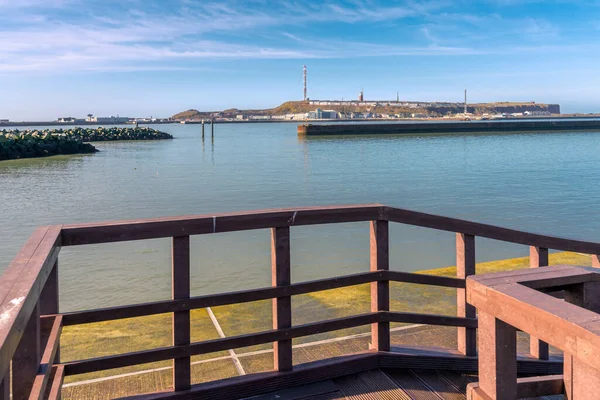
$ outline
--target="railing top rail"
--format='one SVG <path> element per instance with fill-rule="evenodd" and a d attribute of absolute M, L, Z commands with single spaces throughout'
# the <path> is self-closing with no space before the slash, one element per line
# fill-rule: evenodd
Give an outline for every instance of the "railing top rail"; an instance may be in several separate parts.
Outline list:
<path fill-rule="evenodd" d="M 560 288 L 600 281 L 600 274 L 589 268 L 572 266 L 553 266 L 539 269 L 512 271 L 508 273 L 496 273 L 467 277 L 467 301 L 479 310 L 495 317 L 578 358 L 595 368 L 600 368 L 600 360 L 597 356 L 600 352 L 600 314 L 553 297 L 535 289 L 538 288 Z"/>
<path fill-rule="evenodd" d="M 176 236 L 205 234 L 269 228 L 281 226 L 294 226 L 382 220 L 452 232 L 456 232 L 513 243 L 559 250 L 579 252 L 591 254 L 600 254 L 600 243 L 544 235 L 454 218 L 446 217 L 376 204 L 355 205 L 274 209 L 238 212 L 171 217 L 65 225 L 62 229 L 62 245 L 66 246 L 150 239 Z"/>
<path fill-rule="evenodd" d="M 49 274 L 57 259 L 60 248 L 60 234 L 61 226 L 49 226 L 39 228 L 35 231 L 13 261 L 0 277 L 0 377 L 6 376 L 10 363 L 27 323 L 34 309 Z"/>
<path fill-rule="evenodd" d="M 62 237 L 64 246 L 116 242 L 178 236 L 229 232 L 245 230 L 264 229 L 275 227 L 367 221 L 383 219 L 383 206 L 379 204 L 289 208 L 197 215 L 144 219 L 85 224 L 69 225 L 63 225 Z"/>

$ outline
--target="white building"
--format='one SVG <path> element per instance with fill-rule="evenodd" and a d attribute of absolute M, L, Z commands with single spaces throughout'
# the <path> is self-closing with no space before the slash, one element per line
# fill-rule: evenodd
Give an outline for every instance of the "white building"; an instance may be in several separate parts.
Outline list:
<path fill-rule="evenodd" d="M 130 118 L 126 117 L 118 117 L 113 116 L 107 117 L 96 117 L 90 114 L 86 117 L 86 122 L 105 123 L 113 123 L 117 124 L 121 123 L 125 123 L 131 120 Z"/>

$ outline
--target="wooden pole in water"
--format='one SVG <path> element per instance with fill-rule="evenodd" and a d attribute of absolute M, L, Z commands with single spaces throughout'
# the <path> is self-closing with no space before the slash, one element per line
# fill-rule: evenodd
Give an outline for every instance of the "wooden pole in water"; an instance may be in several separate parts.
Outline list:
<path fill-rule="evenodd" d="M 213 119 L 215 118 L 211 119 L 211 137 L 214 138 L 214 126 L 215 120 Z"/>
<path fill-rule="evenodd" d="M 204 139 L 205 134 L 205 130 L 204 119 L 202 119 L 202 139 Z"/>

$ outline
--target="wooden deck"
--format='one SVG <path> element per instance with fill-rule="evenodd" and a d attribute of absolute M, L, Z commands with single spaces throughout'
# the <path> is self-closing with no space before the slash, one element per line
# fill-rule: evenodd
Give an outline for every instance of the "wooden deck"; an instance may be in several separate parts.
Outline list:
<path fill-rule="evenodd" d="M 276 398 L 427 399 L 464 398 L 464 386 L 472 376 L 463 374 L 481 371 L 481 386 L 468 386 L 475 399 L 512 400 L 523 394 L 534 396 L 563 393 L 583 394 L 582 399 L 595 399 L 600 380 L 585 364 L 600 370 L 600 352 L 600 297 L 600 243 L 559 238 L 373 204 L 367 205 L 299 208 L 74 225 L 57 225 L 37 229 L 0 279 L 0 400 L 55 399 L 66 398 L 97 399 L 132 396 L 139 400 L 232 399 L 280 391 Z M 172 300 L 66 313 L 59 312 L 59 254 L 62 247 L 161 238 L 172 239 Z M 190 297 L 190 236 L 271 228 L 271 287 Z M 353 222 L 369 222 L 369 272 L 296 283 L 291 280 L 290 230 L 298 226 Z M 158 315 L 169 313 L 172 336 L 168 345 L 61 361 L 61 328 L 92 323 Z M 390 270 L 389 262 L 389 223 L 398 223 L 456 233 L 456 277 L 427 275 Z M 193 342 L 190 312 L 200 309 L 261 301 L 266 299 L 272 303 L 272 322 L 269 327 L 217 338 L 205 337 Z M 292 296 L 366 284 L 370 286 L 370 311 L 352 315 L 332 316 L 292 324 Z M 487 275 L 475 280 L 475 237 L 497 240 L 529 246 L 531 269 Z M 433 286 L 456 292 L 456 315 L 422 312 L 413 309 L 397 310 L 390 306 L 390 290 L 395 282 Z M 548 267 L 548 249 L 591 254 L 591 269 L 571 266 Z M 352 328 L 362 330 L 365 334 L 308 345 L 304 339 Z M 321 394 L 295 395 L 293 389 L 299 387 L 330 387 Z M 77 378 L 97 387 L 95 393 L 78 392 L 84 385 L 72 385 Z M 573 385 L 573 371 L 595 379 Z M 118 379 L 104 379 L 115 370 L 125 368 Z M 564 376 L 561 355 L 548 344 L 565 351 Z M 571 304 L 552 297 L 561 291 Z M 156 367 L 143 378 L 139 369 L 151 368 Z M 96 373 L 105 374 L 99 380 L 88 376 Z M 517 379 L 518 374 L 538 377 Z M 517 331 L 529 332 L 532 340 Z M 249 355 L 248 348 L 259 349 Z"/>
<path fill-rule="evenodd" d="M 172 368 L 159 368 L 133 373 L 86 380 L 67 383 L 63 389 L 63 400 L 108 399 L 134 395 L 142 393 L 169 390 L 172 386 Z M 457 347 L 457 327 L 413 325 L 392 328 L 391 333 L 392 351 L 421 351 L 425 353 L 435 351 L 442 353 L 458 355 Z M 297 365 L 360 352 L 368 350 L 371 338 L 368 333 L 306 343 L 293 346 L 293 363 Z M 192 382 L 195 384 L 239 376 L 241 371 L 236 370 L 236 360 L 230 356 L 192 362 Z M 243 373 L 248 374 L 265 372 L 273 369 L 273 350 L 236 352 L 235 356 L 241 365 Z M 439 389 L 441 393 L 449 393 L 443 399 L 463 399 L 466 384 L 477 380 L 475 375 L 439 371 L 445 376 L 453 378 L 454 387 L 460 389 L 461 397 L 450 386 Z M 317 395 L 310 391 L 310 395 L 318 399 L 341 398 L 328 396 L 336 394 L 330 391 L 332 381 L 339 385 L 361 385 L 366 376 L 374 375 L 355 374 L 347 377 L 332 380 L 326 388 L 328 392 Z M 430 399 L 439 399 L 440 397 L 417 396 L 418 391 L 407 391 L 417 397 L 396 397 L 397 390 L 388 396 L 378 397 L 381 393 L 366 394 L 362 397 L 346 394 L 349 399 Z M 529 356 L 529 336 L 520 332 L 517 336 L 517 352 L 523 358 Z M 562 353 L 554 347 L 550 347 L 550 360 L 560 360 Z M 297 388 L 289 392 L 285 391 L 277 392 L 271 395 L 285 396 L 303 392 Z M 387 370 L 388 374 L 397 372 L 401 375 L 408 370 Z M 434 374 L 435 371 L 413 370 L 423 374 Z M 260 400 L 274 398 L 266 395 L 255 397 Z M 320 390 L 325 387 L 320 382 L 314 390 Z M 357 383 L 352 383 L 352 379 L 357 379 Z"/>
<path fill-rule="evenodd" d="M 247 398 L 243 400 L 339 400 L 343 399 L 358 400 L 466 400 L 466 388 L 468 384 L 478 380 L 477 375 L 441 370 L 422 370 L 408 369 L 404 370 L 376 369 L 304 386 L 286 389 L 268 394 Z M 563 400 L 563 395 L 538 397 L 543 400 Z"/>

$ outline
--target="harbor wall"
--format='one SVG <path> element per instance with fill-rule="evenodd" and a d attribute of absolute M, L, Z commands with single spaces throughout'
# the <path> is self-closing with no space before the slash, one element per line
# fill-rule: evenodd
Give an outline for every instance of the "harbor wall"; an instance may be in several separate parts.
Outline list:
<path fill-rule="evenodd" d="M 397 123 L 387 123 L 369 124 L 365 123 L 345 124 L 304 124 L 298 125 L 298 135 L 302 136 L 323 135 L 362 135 L 385 134 L 415 134 L 438 133 L 463 133 L 537 131 L 600 130 L 600 119 L 598 120 L 531 120 L 505 121 L 431 122 Z"/>

